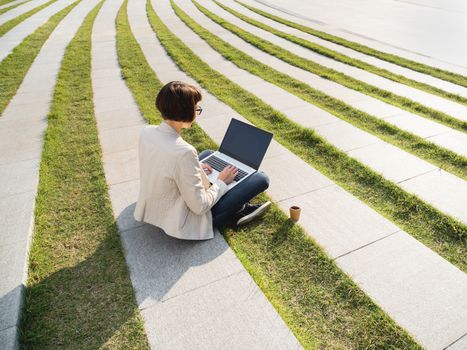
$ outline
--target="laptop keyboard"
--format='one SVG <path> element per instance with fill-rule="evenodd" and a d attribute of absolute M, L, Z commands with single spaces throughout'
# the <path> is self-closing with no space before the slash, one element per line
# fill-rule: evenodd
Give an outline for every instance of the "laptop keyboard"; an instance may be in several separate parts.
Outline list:
<path fill-rule="evenodd" d="M 202 161 L 209 164 L 212 168 L 219 172 L 221 172 L 223 169 L 231 164 L 215 156 L 212 156 L 207 159 Z M 247 175 L 248 175 L 248 173 L 242 170 L 237 168 L 238 169 L 238 173 L 234 180 L 238 182 L 240 180 Z"/>

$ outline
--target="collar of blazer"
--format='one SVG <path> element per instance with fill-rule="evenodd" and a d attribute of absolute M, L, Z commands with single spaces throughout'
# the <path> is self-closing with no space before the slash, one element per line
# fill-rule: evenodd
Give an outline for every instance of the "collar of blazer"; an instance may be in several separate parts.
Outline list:
<path fill-rule="evenodd" d="M 160 131 L 168 133 L 173 135 L 177 137 L 180 137 L 181 135 L 177 133 L 177 131 L 164 121 L 163 121 L 158 127 Z"/>

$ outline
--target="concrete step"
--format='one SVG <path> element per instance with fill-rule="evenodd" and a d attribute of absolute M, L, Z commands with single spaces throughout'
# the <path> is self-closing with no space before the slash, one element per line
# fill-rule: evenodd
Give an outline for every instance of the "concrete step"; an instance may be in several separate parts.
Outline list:
<path fill-rule="evenodd" d="M 408 3 L 394 2 L 384 4 L 396 7 L 404 7 L 404 9 L 391 9 L 391 18 L 387 21 L 387 15 L 380 7 L 372 6 L 360 6 L 356 7 L 354 2 L 347 0 L 339 0 L 331 4 L 327 4 L 325 12 L 321 6 L 322 2 L 312 1 L 305 2 L 298 0 L 279 1 L 261 0 L 245 0 L 246 3 L 278 16 L 332 35 L 367 46 L 380 51 L 392 54 L 417 62 L 467 76 L 467 65 L 440 57 L 445 52 L 439 52 L 433 56 L 433 34 L 419 26 L 409 26 L 401 29 L 407 33 L 400 35 L 402 31 L 380 27 L 377 35 L 373 35 L 375 25 L 389 22 L 390 26 L 399 26 L 399 16 L 395 15 L 394 10 L 402 12 L 406 11 L 420 18 L 420 15 L 437 23 L 437 19 L 442 16 L 446 20 L 444 8 L 440 7 L 436 11 L 429 13 L 425 12 L 421 14 L 420 10 L 426 10 L 429 5 L 424 9 L 420 9 L 424 4 L 414 2 Z M 355 17 L 351 17 L 362 29 L 358 31 L 352 30 L 348 27 L 349 12 L 356 9 L 360 10 L 365 13 L 374 11 L 372 15 L 367 15 L 364 21 L 355 21 Z M 400 40 L 387 41 L 388 33 L 392 35 L 398 33 Z M 453 10 L 448 8 L 448 12 L 457 12 L 457 16 L 463 14 L 462 5 Z M 447 26 L 442 30 L 449 35 L 453 33 L 452 28 Z M 452 59 L 452 53 L 456 51 L 455 47 L 446 46 Z M 407 35 L 412 29 L 421 30 L 421 35 L 411 33 Z M 411 40 L 413 45 L 402 46 L 401 41 L 408 43 L 406 39 Z M 415 44 L 420 48 L 414 50 L 413 44 Z M 441 37 L 437 37 L 438 43 L 442 42 Z M 376 16 L 381 20 L 375 20 L 371 18 Z M 330 12 L 329 6 L 335 6 Z M 458 20 L 451 24 L 457 25 Z M 346 22 L 346 29 L 342 26 Z M 324 21 L 322 16 L 327 17 Z M 419 40 L 422 35 L 423 41 Z M 447 6 L 455 4 L 452 2 Z M 319 9 L 315 10 L 318 5 Z"/>
<path fill-rule="evenodd" d="M 0 328 L 0 342 L 2 349 L 17 349 L 17 331 L 21 310 L 23 289 L 26 282 L 28 265 L 28 250 L 33 228 L 35 199 L 39 177 L 39 169 L 44 133 L 47 125 L 46 121 L 57 76 L 66 47 L 74 36 L 86 14 L 97 4 L 98 0 L 84 0 L 63 19 L 45 43 L 41 51 L 33 63 L 18 90 L 0 118 L 0 181 L 2 185 L 0 192 L 0 259 Z M 31 95 L 36 96 L 31 101 Z M 42 62 L 47 61 L 47 66 Z"/>
<path fill-rule="evenodd" d="M 251 45 L 212 21 L 194 6 L 190 0 L 179 0 L 175 2 L 195 21 L 209 31 L 216 34 L 231 45 L 263 63 L 267 63 L 271 67 L 311 86 L 356 108 L 374 116 L 423 138 L 430 138 L 429 140 L 442 147 L 449 149 L 467 157 L 467 135 L 461 132 L 427 119 L 361 93 L 320 77 L 309 72 L 291 65 L 266 53 Z M 438 135 L 444 135 L 438 139 Z"/>
<path fill-rule="evenodd" d="M 363 277 L 372 276 L 366 267 L 370 265 L 381 272 L 379 276 L 358 283 L 393 319 L 404 327 L 423 345 L 430 349 L 441 349 L 463 334 L 467 320 L 463 293 L 467 292 L 467 279 L 464 273 L 415 240 L 396 226 L 328 179 L 285 148 L 273 141 L 261 167 L 270 176 L 271 184 L 268 193 L 285 212 L 291 204 L 299 204 L 302 208 L 301 225 L 339 264 L 347 274 Z M 149 64 L 164 84 L 177 78 L 192 84 L 198 84 L 177 68 L 156 38 L 146 19 L 144 0 L 130 0 L 128 11 L 129 21 Z M 205 113 L 196 121 L 215 142 L 220 143 L 231 117 L 246 121 L 243 117 L 217 99 L 207 91 L 203 91 L 203 105 Z M 174 19 L 168 1 L 154 1 L 153 6 L 163 21 Z M 381 254 L 385 254 L 386 259 L 378 259 L 370 263 L 356 258 L 371 255 L 377 241 L 382 245 Z M 424 266 L 430 266 L 419 281 L 411 282 L 412 276 L 403 271 L 424 271 Z M 430 294 L 429 304 L 419 297 L 425 294 L 427 289 Z M 399 294 L 400 285 L 406 283 L 412 287 Z M 432 322 L 435 316 L 442 318 L 444 322 Z M 394 254 L 393 247 L 401 248 L 400 254 Z M 441 285 L 438 279 L 441 274 L 445 277 Z M 396 243 L 381 243 L 394 238 Z M 394 271 L 389 273 L 387 266 L 394 266 Z M 129 226 L 128 217 L 122 223 Z M 354 257 L 356 261 L 354 266 L 350 263 Z M 390 299 L 392 290 L 396 298 Z M 450 307 L 446 309 L 446 299 Z M 398 264 L 399 259 L 405 263 Z"/>
<path fill-rule="evenodd" d="M 467 213 L 464 209 L 467 204 L 467 182 L 453 175 L 446 174 L 442 177 L 431 177 L 433 187 L 440 189 L 440 193 L 433 194 L 431 189 L 417 185 L 428 173 L 438 171 L 436 166 L 422 160 L 411 154 L 381 140 L 368 133 L 361 130 L 323 110 L 316 107 L 272 84 L 239 68 L 225 59 L 187 27 L 175 14 L 171 8 L 161 8 L 166 19 L 171 21 L 171 30 L 180 38 L 205 62 L 213 68 L 294 121 L 306 127 L 314 130 L 332 144 L 339 148 L 391 181 L 398 183 L 412 179 L 403 187 L 409 192 L 415 194 L 435 207 L 467 224 Z M 454 195 L 456 199 L 446 205 L 444 193 L 449 193 L 452 183 L 456 183 L 458 189 Z M 331 128 L 321 135 L 322 130 L 316 127 L 334 123 L 341 124 L 341 128 Z M 248 82 L 244 82 L 247 76 Z M 343 133 L 346 137 L 342 138 Z"/>
<path fill-rule="evenodd" d="M 143 317 L 146 331 L 151 348 L 164 349 L 213 349 L 222 347 L 244 349 L 258 347 L 274 349 L 301 349 L 300 345 L 280 317 L 243 267 L 221 235 L 217 231 L 213 240 L 198 242 L 182 241 L 167 236 L 159 228 L 133 221 L 134 204 L 139 190 L 139 178 L 137 156 L 137 147 L 140 130 L 145 124 L 129 90 L 120 78 L 115 39 L 115 18 L 122 1 L 105 2 L 96 20 L 93 31 L 93 80 L 95 109 L 103 155 L 105 172 L 115 217 L 119 226 L 136 298 Z M 107 62 L 106 73 L 102 75 L 98 62 Z M 144 1 L 138 1 L 144 10 L 138 14 L 141 21 L 145 18 Z M 112 88 L 95 88 L 99 83 Z M 122 118 L 122 122 L 112 121 L 112 112 L 115 119 Z M 119 109 L 125 106 L 124 117 Z"/>
<path fill-rule="evenodd" d="M 403 67 L 362 53 L 340 45 L 319 38 L 262 16 L 251 11 L 233 1 L 227 0 L 224 4 L 248 17 L 287 33 L 320 45 L 345 55 L 362 61 L 372 65 L 389 71 L 395 74 L 402 75 L 410 79 L 436 87 L 451 93 L 457 94 L 467 98 L 467 88 L 462 86 L 457 85 L 444 80 Z M 290 20 L 296 23 L 297 19 L 291 16 L 270 8 L 254 0 L 245 0 L 241 2 L 246 4 L 285 19 Z M 309 22 L 306 26 L 310 27 Z"/>
<path fill-rule="evenodd" d="M 1 25 L 35 8 L 42 5 L 51 0 L 39 0 L 35 1 L 31 1 L 24 4 L 1 15 L 0 16 L 0 25 Z"/>
<path fill-rule="evenodd" d="M 0 10 L 8 7 L 14 6 L 26 1 L 27 0 L 14 0 L 16 1 L 12 1 L 7 3 L 0 6 Z"/>
<path fill-rule="evenodd" d="M 236 25 L 245 30 L 277 45 L 297 55 L 338 71 L 374 86 L 411 99 L 429 107 L 446 113 L 460 120 L 467 120 L 467 106 L 462 105 L 448 100 L 387 79 L 365 71 L 361 69 L 344 64 L 313 52 L 303 47 L 281 38 L 266 31 L 242 21 L 237 17 L 220 8 L 212 2 L 207 0 L 199 0 L 201 4 L 227 21 Z"/>
<path fill-rule="evenodd" d="M 11 53 L 15 47 L 19 45 L 29 35 L 33 33 L 36 29 L 49 20 L 53 15 L 72 3 L 72 0 L 60 0 L 43 9 L 19 24 L 12 29 L 0 38 L 0 62 Z"/>

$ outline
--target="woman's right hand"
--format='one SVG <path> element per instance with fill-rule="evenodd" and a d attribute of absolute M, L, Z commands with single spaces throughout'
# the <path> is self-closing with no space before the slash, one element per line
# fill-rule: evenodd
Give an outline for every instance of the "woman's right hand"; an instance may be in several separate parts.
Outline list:
<path fill-rule="evenodd" d="M 234 166 L 230 165 L 226 167 L 219 173 L 218 178 L 228 185 L 229 184 L 233 181 L 238 172 L 238 169 Z"/>

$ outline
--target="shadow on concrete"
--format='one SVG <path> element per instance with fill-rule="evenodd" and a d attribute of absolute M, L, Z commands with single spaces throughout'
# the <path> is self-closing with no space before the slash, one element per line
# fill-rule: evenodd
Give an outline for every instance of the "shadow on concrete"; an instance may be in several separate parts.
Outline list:
<path fill-rule="evenodd" d="M 0 296 L 0 349 L 16 349 L 18 345 L 17 342 L 17 326 L 19 322 L 22 298 L 24 286 L 21 284 Z"/>
<path fill-rule="evenodd" d="M 106 238 L 101 241 L 93 253 L 75 265 L 61 269 L 25 289 L 25 300 L 20 328 L 22 348 L 100 348 L 116 337 L 125 336 L 138 313 L 137 304 L 141 310 L 150 307 L 162 301 L 190 291 L 224 277 L 237 269 L 239 264 L 222 236 L 217 231 L 214 239 L 205 241 L 183 241 L 171 237 L 155 226 L 134 222 L 133 226 L 120 233 L 119 237 L 116 223 L 108 226 Z M 124 209 L 119 217 L 125 217 L 127 226 L 135 208 L 133 204 Z M 11 299 L 10 293 L 2 297 L 1 304 Z M 129 270 L 133 288 L 127 279 Z M 126 261 L 123 259 L 121 245 L 123 245 Z M 133 302 L 136 293 L 137 305 Z"/>
<path fill-rule="evenodd" d="M 135 302 L 134 293 L 129 280 L 117 230 L 115 224 L 110 224 L 106 236 L 99 244 L 91 255 L 86 256 L 79 262 L 72 266 L 62 268 L 46 277 L 41 278 L 39 282 L 26 287 L 24 293 L 24 299 L 20 331 L 20 342 L 23 349 L 40 349 L 44 348 L 57 349 L 93 349 L 100 348 L 106 344 L 119 341 L 113 339 L 131 336 L 137 341 L 146 342 L 143 332 L 142 337 L 138 336 L 138 327 L 136 323 L 137 307 Z M 51 260 L 38 262 L 42 266 L 57 263 Z M 70 249 L 70 254 L 79 254 L 79 250 Z M 124 345 L 126 340 L 122 339 Z"/>
<path fill-rule="evenodd" d="M 133 220 L 133 227 L 125 229 L 121 234 L 123 244 L 132 282 L 135 289 L 138 304 L 141 309 L 145 309 L 160 302 L 200 287 L 238 271 L 241 266 L 232 253 L 222 235 L 217 232 L 212 240 L 196 241 L 180 240 L 166 235 L 160 228 L 147 224 L 142 225 L 132 219 L 134 203 L 123 210 L 117 219 L 122 228 L 123 221 L 125 227 L 131 226 L 129 220 Z"/>

